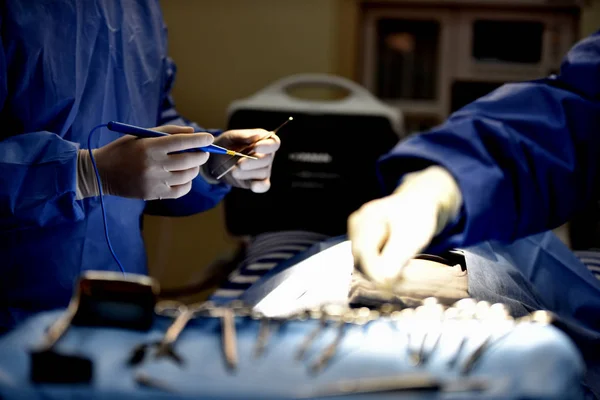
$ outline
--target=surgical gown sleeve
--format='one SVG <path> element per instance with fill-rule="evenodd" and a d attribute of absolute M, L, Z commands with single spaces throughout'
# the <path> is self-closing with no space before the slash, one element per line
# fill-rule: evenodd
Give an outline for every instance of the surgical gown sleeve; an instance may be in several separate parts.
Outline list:
<path fill-rule="evenodd" d="M 559 226 L 591 201 L 598 199 L 598 173 L 600 158 L 600 31 L 574 46 L 564 58 L 559 75 L 535 81 L 507 84 L 453 114 L 444 124 L 420 135 L 415 135 L 400 143 L 388 154 L 380 160 L 380 175 L 388 191 L 395 188 L 404 173 L 434 164 L 442 165 L 455 177 L 462 192 L 464 202 L 460 218 L 438 237 L 432 247 L 452 247 L 465 246 L 485 240 L 513 241 L 524 236 Z"/>
<path fill-rule="evenodd" d="M 186 216 L 201 212 L 215 207 L 231 189 L 231 186 L 226 184 L 209 184 L 200 175 L 192 181 L 192 189 L 188 194 L 178 199 L 158 200 L 148 202 L 145 210 L 146 214 L 168 216 Z M 196 131 L 209 132 L 216 136 L 220 134 L 221 130 L 205 129 L 181 116 L 175 108 L 174 102 L 170 93 L 174 83 L 176 74 L 176 64 L 168 57 L 165 62 L 165 86 L 158 125 L 164 125 L 168 124 L 192 126 Z"/>
<path fill-rule="evenodd" d="M 28 132 L 11 132 L 11 126 L 2 126 L 0 146 L 0 231 L 21 230 L 31 228 L 43 227 L 82 220 L 84 215 L 81 202 L 76 200 L 76 168 L 79 145 L 63 139 L 56 134 L 48 131 Z M 8 90 L 6 56 L 0 39 L 0 111 L 6 115 L 11 112 L 6 103 Z M 19 82 L 10 82 L 15 86 Z"/>

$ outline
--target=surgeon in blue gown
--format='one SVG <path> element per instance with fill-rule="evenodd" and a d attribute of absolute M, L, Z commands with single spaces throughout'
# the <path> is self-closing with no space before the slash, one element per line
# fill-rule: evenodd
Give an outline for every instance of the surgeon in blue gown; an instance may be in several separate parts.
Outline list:
<path fill-rule="evenodd" d="M 559 226 L 600 197 L 600 31 L 575 44 L 565 57 L 557 74 L 539 80 L 507 84 L 452 114 L 447 121 L 427 132 L 407 138 L 379 161 L 380 174 L 388 195 L 365 205 L 351 216 L 348 223 L 349 234 L 356 263 L 370 278 L 383 285 L 391 285 L 407 261 L 419 252 L 476 245 L 474 252 L 487 251 L 489 264 L 470 271 L 469 290 L 488 286 L 488 296 L 511 298 L 526 308 L 546 308 L 557 313 L 565 330 L 576 340 L 588 362 L 590 376 L 588 380 L 598 396 L 600 390 L 600 286 L 594 276 L 550 233 L 544 232 Z M 513 260 L 510 267 L 500 267 L 496 261 L 501 257 Z"/>
<path fill-rule="evenodd" d="M 279 138 L 261 140 L 268 133 L 262 129 L 222 132 L 205 130 L 181 117 L 175 109 L 170 94 L 175 75 L 175 66 L 167 55 L 167 32 L 157 0 L 8 0 L 0 6 L 0 240 L 0 331 L 13 327 L 33 312 L 67 306 L 76 279 L 83 269 L 120 271 L 109 250 L 104 234 L 98 187 L 87 148 L 88 135 L 96 125 L 117 121 L 160 130 L 173 135 L 157 139 L 137 139 L 101 129 L 95 131 L 91 141 L 102 182 L 109 234 L 115 252 L 126 273 L 147 273 L 141 222 L 143 215 L 186 216 L 212 208 L 225 196 L 233 185 L 261 192 L 268 190 L 271 162 L 279 144 Z M 260 140 L 255 147 L 258 160 L 245 160 L 222 180 L 217 181 L 210 172 L 227 158 L 202 152 L 178 154 L 172 152 L 214 143 L 226 147 L 242 147 Z"/>

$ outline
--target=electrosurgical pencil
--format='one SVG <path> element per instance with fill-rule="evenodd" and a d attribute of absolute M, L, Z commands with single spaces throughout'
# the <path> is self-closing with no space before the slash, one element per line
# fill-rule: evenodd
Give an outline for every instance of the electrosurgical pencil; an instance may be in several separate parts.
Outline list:
<path fill-rule="evenodd" d="M 142 138 L 149 138 L 169 136 L 169 134 L 139 127 L 119 122 L 112 121 L 107 124 L 107 128 L 112 131 L 135 136 Z M 201 151 L 218 154 L 224 154 L 232 156 L 236 156 L 253 159 L 257 157 L 250 156 L 212 144 L 208 146 L 187 150 L 185 151 Z"/>

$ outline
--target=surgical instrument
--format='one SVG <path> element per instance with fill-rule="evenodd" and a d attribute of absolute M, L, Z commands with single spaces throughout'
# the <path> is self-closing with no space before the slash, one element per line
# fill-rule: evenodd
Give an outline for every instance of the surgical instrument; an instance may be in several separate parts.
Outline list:
<path fill-rule="evenodd" d="M 271 332 L 278 330 L 281 325 L 283 321 L 279 319 L 273 319 L 265 317 L 261 319 L 259 332 L 255 348 L 255 357 L 262 355 L 266 347 Z"/>
<path fill-rule="evenodd" d="M 296 356 L 296 359 L 300 360 L 313 342 L 323 330 L 327 327 L 329 318 L 333 319 L 340 318 L 344 312 L 344 308 L 338 304 L 328 304 L 323 306 L 321 310 L 318 313 L 316 310 L 312 310 L 312 315 L 320 314 L 321 318 L 320 324 L 307 336 L 304 342 L 301 346 Z"/>
<path fill-rule="evenodd" d="M 437 348 L 442 338 L 443 332 L 443 322 L 440 317 L 440 325 L 438 330 L 435 335 L 435 339 L 428 352 L 425 352 L 425 345 L 428 334 L 426 334 L 424 338 L 419 356 L 420 363 L 423 364 L 427 362 L 429 358 L 434 352 Z"/>
<path fill-rule="evenodd" d="M 174 387 L 166 382 L 143 372 L 137 371 L 134 376 L 135 382 L 140 385 L 148 388 L 157 389 L 165 392 L 172 393 L 176 393 L 177 391 Z"/>
<path fill-rule="evenodd" d="M 310 311 L 310 318 L 319 319 L 319 324 L 307 335 L 302 343 L 298 349 L 296 355 L 296 359 L 299 360 L 303 359 L 304 356 L 310 346 L 319 334 L 322 331 L 326 328 L 328 323 L 327 318 L 327 314 L 325 310 L 315 309 Z"/>
<path fill-rule="evenodd" d="M 108 129 L 115 132 L 136 136 L 140 138 L 152 138 L 170 136 L 169 134 L 148 129 L 115 121 L 112 121 L 107 124 Z M 202 151 L 210 153 L 221 154 L 256 159 L 256 157 L 250 156 L 212 144 L 207 146 L 183 151 L 183 152 L 196 151 Z"/>
<path fill-rule="evenodd" d="M 235 299 L 237 300 L 233 300 L 229 303 L 228 308 L 229 308 L 233 311 L 234 315 L 242 317 L 251 316 L 253 313 L 252 307 L 246 304 L 241 300 Z"/>
<path fill-rule="evenodd" d="M 31 361 L 30 377 L 33 382 L 40 383 L 45 383 L 49 382 L 58 383 L 66 383 L 89 382 L 92 378 L 93 365 L 91 359 L 77 355 L 63 355 L 53 350 L 53 347 L 68 330 L 77 311 L 78 301 L 72 299 L 66 311 L 55 323 L 51 325 L 46 334 L 40 347 L 30 353 Z"/>
<path fill-rule="evenodd" d="M 423 301 L 423 305 L 419 307 L 415 310 L 415 316 L 421 318 L 421 324 L 424 324 L 427 329 L 424 333 L 419 347 L 416 359 L 416 366 L 426 362 L 428 358 L 437 347 L 442 335 L 442 328 L 444 313 L 444 307 L 436 301 L 438 300 L 434 298 L 428 298 Z M 428 353 L 425 352 L 425 348 L 432 326 L 435 322 L 439 322 L 438 330 L 437 330 L 433 345 L 431 347 Z"/>
<path fill-rule="evenodd" d="M 173 318 L 174 320 L 161 340 L 148 343 L 142 343 L 133 348 L 127 364 L 133 366 L 139 364 L 144 360 L 146 353 L 150 348 L 157 347 L 156 358 L 168 356 L 180 365 L 184 361 L 174 350 L 173 345 L 189 321 L 202 311 L 208 310 L 213 306 L 212 302 L 204 302 L 188 306 L 180 302 L 168 300 L 165 300 L 158 303 L 155 308 L 155 313 L 158 315 Z"/>
<path fill-rule="evenodd" d="M 268 336 L 269 324 L 268 325 L 269 318 L 262 313 L 257 311 L 251 311 L 249 316 L 252 320 L 259 321 L 259 330 L 256 341 L 255 346 L 255 350 L 254 352 L 256 357 L 261 354 L 264 343 L 267 339 L 263 336 Z"/>
<path fill-rule="evenodd" d="M 293 117 L 290 116 L 287 120 L 280 125 L 267 135 L 255 142 L 238 151 L 242 153 L 247 150 L 253 148 L 259 141 L 266 140 L 270 138 L 274 135 L 289 122 L 293 120 Z M 232 170 L 237 164 L 233 164 L 224 171 L 215 177 L 218 181 L 220 179 Z M 233 156 L 221 164 L 212 171 L 210 172 L 213 174 L 234 158 L 237 155 L 233 155 Z"/>
<path fill-rule="evenodd" d="M 501 335 L 494 340 L 493 339 L 493 333 L 488 334 L 479 346 L 475 350 L 466 360 L 461 369 L 461 374 L 464 375 L 468 374 L 472 369 L 476 362 L 480 359 L 484 352 L 492 346 L 492 344 L 497 342 L 504 337 L 510 332 L 508 331 L 501 333 Z"/>
<path fill-rule="evenodd" d="M 337 323 L 337 333 L 335 338 L 333 342 L 328 346 L 325 349 L 321 355 L 311 366 L 312 372 L 317 373 L 325 367 L 329 361 L 335 354 L 344 336 L 347 324 L 352 323 L 354 319 L 350 314 L 346 313 L 341 316 Z"/>
<path fill-rule="evenodd" d="M 371 321 L 379 318 L 380 314 L 378 311 L 370 309 L 366 307 L 347 311 L 340 316 L 337 325 L 337 334 L 333 342 L 327 347 L 319 358 L 312 366 L 312 371 L 317 372 L 324 368 L 329 361 L 335 354 L 346 332 L 346 326 L 349 324 L 354 324 L 363 326 L 367 324 Z"/>
<path fill-rule="evenodd" d="M 50 351 L 54 346 L 64 335 L 68 330 L 77 311 L 79 301 L 77 296 L 70 301 L 67 309 L 48 329 L 37 351 Z"/>
<path fill-rule="evenodd" d="M 174 359 L 177 363 L 182 364 L 184 360 L 175 353 L 173 346 L 175 342 L 187 324 L 194 316 L 200 312 L 208 309 L 212 303 L 199 303 L 188 306 L 178 302 L 168 301 L 164 301 L 157 304 L 157 314 L 175 317 L 175 320 L 167 330 L 163 338 L 160 342 L 155 357 L 159 358 L 167 355 Z"/>
<path fill-rule="evenodd" d="M 489 332 L 483 340 L 465 361 L 460 371 L 462 375 L 468 374 L 472 369 L 476 363 L 481 357 L 491 346 L 507 336 L 513 329 L 506 329 L 505 331 L 500 333 L 496 338 L 493 332 Z M 493 306 L 488 308 L 491 312 L 485 317 L 489 320 L 493 320 L 497 322 L 504 320 L 512 321 L 512 320 L 505 307 Z M 545 318 L 547 314 L 538 314 L 538 316 L 527 316 L 522 320 L 518 320 L 517 323 L 528 322 L 535 321 L 533 322 L 548 323 L 551 319 Z"/>
<path fill-rule="evenodd" d="M 468 320 L 473 319 L 476 313 L 476 309 L 477 303 L 473 299 L 469 298 L 465 298 L 458 301 L 449 309 L 455 310 L 453 312 L 453 318 L 461 320 Z M 452 357 L 447 362 L 448 367 L 453 367 L 458 361 L 459 357 L 467 343 L 468 339 L 468 335 L 463 335 L 457 349 Z"/>
<path fill-rule="evenodd" d="M 222 348 L 226 362 L 226 365 L 231 369 L 237 368 L 237 342 L 235 320 L 235 314 L 231 308 L 222 308 L 220 318 L 221 318 L 222 340 Z"/>
<path fill-rule="evenodd" d="M 411 308 L 405 308 L 400 311 L 396 311 L 391 314 L 390 317 L 392 325 L 395 329 L 399 329 L 400 322 L 404 322 L 407 326 L 405 331 L 406 339 L 406 348 L 408 357 L 411 362 L 416 366 L 419 362 L 418 357 L 418 353 L 411 348 L 412 341 L 412 337 L 410 328 L 408 325 L 410 325 L 410 320 L 414 319 L 415 310 Z"/>
<path fill-rule="evenodd" d="M 337 382 L 326 386 L 322 389 L 318 389 L 314 392 L 310 394 L 310 397 L 323 397 L 344 396 L 360 394 L 388 393 L 418 391 L 433 391 L 446 393 L 475 391 L 479 392 L 484 391 L 489 389 L 491 385 L 490 381 L 484 378 L 462 378 L 458 380 L 442 380 L 428 373 L 417 373 L 386 377 L 382 377 L 358 379 Z"/>
<path fill-rule="evenodd" d="M 265 317 L 261 319 L 259 331 L 257 341 L 255 348 L 255 358 L 262 354 L 266 345 L 268 339 L 270 327 L 270 319 Z"/>

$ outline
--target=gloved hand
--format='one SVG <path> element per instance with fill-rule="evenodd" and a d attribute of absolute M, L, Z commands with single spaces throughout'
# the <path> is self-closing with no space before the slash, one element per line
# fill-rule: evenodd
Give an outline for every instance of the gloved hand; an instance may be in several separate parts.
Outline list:
<path fill-rule="evenodd" d="M 220 180 L 233 186 L 251 190 L 256 193 L 262 193 L 268 191 L 271 185 L 270 181 L 271 169 L 275 152 L 280 148 L 280 138 L 274 134 L 269 139 L 263 139 L 271 132 L 261 129 L 246 129 L 244 130 L 232 130 L 224 132 L 215 138 L 214 144 L 236 151 L 240 151 L 252 145 L 252 155 L 258 158 L 257 160 L 247 159 L 240 159 L 235 168 L 223 176 Z M 228 155 L 212 154 L 209 160 L 202 168 L 202 173 L 206 180 L 212 183 L 219 183 L 216 178 L 236 161 L 237 157 L 233 159 Z M 249 148 L 244 153 L 249 154 Z"/>
<path fill-rule="evenodd" d="M 452 176 L 444 168 L 433 166 L 424 170 L 406 175 L 397 189 L 389 196 L 369 202 L 351 215 L 348 221 L 348 235 L 352 245 L 352 251 L 356 265 L 367 277 L 383 287 L 392 288 L 395 281 L 400 275 L 405 264 L 428 245 L 436 234 L 440 233 L 449 222 L 456 217 L 461 207 L 462 197 L 457 184 Z"/>
<path fill-rule="evenodd" d="M 104 194 L 148 200 L 176 198 L 182 197 L 191 190 L 192 181 L 199 173 L 199 167 L 209 159 L 209 152 L 193 152 L 174 154 L 169 153 L 210 145 L 215 138 L 209 133 L 194 133 L 193 127 L 166 125 L 151 129 L 169 134 L 172 136 L 140 139 L 130 135 L 126 135 L 98 149 L 92 150 L 100 177 Z M 78 154 L 77 182 L 78 199 L 99 195 L 97 182 L 88 150 L 80 150 Z"/>

